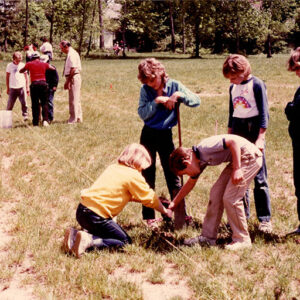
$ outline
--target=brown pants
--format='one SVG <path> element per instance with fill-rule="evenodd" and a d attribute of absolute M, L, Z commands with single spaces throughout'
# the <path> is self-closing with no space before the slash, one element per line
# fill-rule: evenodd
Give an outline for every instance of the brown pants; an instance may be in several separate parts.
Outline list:
<path fill-rule="evenodd" d="M 81 78 L 80 74 L 75 74 L 73 78 L 73 82 L 72 83 L 71 88 L 69 91 L 69 112 L 70 116 L 68 122 L 72 123 L 74 122 L 83 121 L 82 117 L 82 113 L 80 97 L 81 82 Z"/>
<path fill-rule="evenodd" d="M 213 240 L 217 238 L 218 228 L 225 208 L 229 224 L 233 232 L 232 238 L 233 242 L 238 242 L 251 241 L 249 235 L 245 213 L 242 199 L 249 185 L 258 172 L 262 165 L 262 157 L 260 153 L 253 155 L 246 151 L 242 154 L 241 161 L 241 166 L 244 176 L 244 181 L 242 184 L 234 185 L 231 180 L 232 168 L 232 164 L 227 165 L 212 188 L 210 194 L 210 198 L 202 229 L 202 235 Z"/>

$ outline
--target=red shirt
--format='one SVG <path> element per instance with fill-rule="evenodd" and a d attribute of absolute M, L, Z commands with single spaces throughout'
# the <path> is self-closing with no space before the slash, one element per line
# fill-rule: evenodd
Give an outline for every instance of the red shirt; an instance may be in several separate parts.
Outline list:
<path fill-rule="evenodd" d="M 50 67 L 48 63 L 41 62 L 39 59 L 35 59 L 35 60 L 29 62 L 25 64 L 25 69 L 29 71 L 30 73 L 31 82 L 36 81 L 42 81 L 40 80 L 46 81 L 45 74 L 46 70 L 50 68 Z"/>

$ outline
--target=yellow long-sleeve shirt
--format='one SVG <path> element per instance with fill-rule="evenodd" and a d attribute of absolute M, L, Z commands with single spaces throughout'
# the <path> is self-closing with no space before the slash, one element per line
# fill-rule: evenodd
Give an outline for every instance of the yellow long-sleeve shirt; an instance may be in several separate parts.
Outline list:
<path fill-rule="evenodd" d="M 97 214 L 104 218 L 112 218 L 120 213 L 128 202 L 131 201 L 139 202 L 146 206 L 156 209 L 159 207 L 159 199 L 153 190 L 149 187 L 141 173 L 137 170 L 121 164 L 113 164 L 108 167 L 100 176 L 93 185 L 89 188 L 81 191 L 81 204 L 85 206 Z"/>

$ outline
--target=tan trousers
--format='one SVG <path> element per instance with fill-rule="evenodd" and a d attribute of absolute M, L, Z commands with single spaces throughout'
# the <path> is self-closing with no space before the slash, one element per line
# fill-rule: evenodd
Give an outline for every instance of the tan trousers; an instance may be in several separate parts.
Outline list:
<path fill-rule="evenodd" d="M 74 123 L 79 121 L 83 121 L 82 117 L 82 113 L 80 97 L 81 82 L 81 78 L 80 74 L 76 74 L 73 78 L 73 81 L 71 85 L 71 89 L 69 91 L 69 114 L 70 116 L 68 122 L 70 123 Z"/>
<path fill-rule="evenodd" d="M 232 164 L 227 165 L 212 188 L 210 194 L 210 198 L 207 210 L 202 227 L 202 235 L 213 240 L 217 238 L 218 228 L 225 208 L 229 224 L 233 232 L 232 238 L 233 242 L 238 242 L 251 241 L 249 233 L 242 199 L 249 185 L 261 167 L 262 165 L 262 157 L 260 152 L 254 155 L 254 156 L 247 151 L 242 154 L 241 161 L 241 166 L 244 176 L 244 182 L 238 185 L 234 185 L 231 180 L 232 168 Z"/>

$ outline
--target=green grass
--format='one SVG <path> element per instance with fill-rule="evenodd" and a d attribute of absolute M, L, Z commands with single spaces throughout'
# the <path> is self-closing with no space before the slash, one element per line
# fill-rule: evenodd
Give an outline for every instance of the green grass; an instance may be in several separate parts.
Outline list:
<path fill-rule="evenodd" d="M 292 176 L 292 154 L 291 143 L 287 130 L 288 123 L 283 112 L 286 102 L 291 100 L 299 82 L 295 74 L 286 71 L 287 55 L 276 55 L 270 59 L 260 56 L 249 56 L 253 73 L 267 83 L 270 112 L 270 124 L 267 134 L 267 159 L 272 206 L 272 217 L 275 234 L 269 238 L 257 233 L 257 222 L 253 198 L 251 204 L 250 232 L 254 240 L 253 249 L 232 253 L 220 248 L 182 247 L 174 248 L 165 242 L 164 235 L 152 233 L 141 223 L 141 205 L 135 203 L 129 204 L 119 216 L 118 221 L 127 231 L 133 240 L 133 245 L 126 247 L 123 252 L 95 251 L 78 260 L 63 253 L 60 248 L 65 228 L 76 225 L 75 211 L 78 204 L 81 189 L 88 187 L 110 163 L 114 161 L 126 144 L 138 141 L 143 124 L 137 113 L 140 84 L 137 78 L 137 66 L 142 57 L 136 55 L 127 60 L 115 59 L 83 60 L 82 104 L 85 123 L 73 126 L 65 124 L 68 117 L 68 98 L 61 79 L 55 98 L 55 122 L 48 128 L 25 128 L 22 122 L 19 103 L 14 107 L 13 129 L 0 129 L 1 184 L 0 189 L 0 207 L 13 203 L 17 219 L 12 231 L 14 239 L 6 248 L 6 256 L 1 256 L 0 287 L 6 286 L 12 277 L 16 266 L 29 256 L 33 271 L 25 282 L 34 286 L 35 294 L 42 299 L 144 299 L 142 282 L 153 284 L 153 290 L 168 283 L 164 269 L 171 266 L 176 285 L 185 280 L 192 299 L 273 299 L 275 294 L 281 293 L 288 299 L 300 296 L 300 250 L 293 238 L 285 240 L 279 237 L 298 226 Z M 183 56 L 160 56 L 170 77 L 179 80 L 192 90 L 203 95 L 200 107 L 193 109 L 181 105 L 181 116 L 183 145 L 188 147 L 198 143 L 201 139 L 214 134 L 227 132 L 229 82 L 222 76 L 222 66 L 225 56 L 206 56 L 202 59 L 189 59 Z M 195 188 L 187 198 L 187 210 L 196 220 L 196 225 L 201 225 L 207 206 L 209 191 L 221 170 L 223 166 L 205 170 Z M 199 234 L 200 228 L 189 228 L 173 233 L 171 241 L 178 245 L 176 241 Z M 161 168 L 158 164 L 156 193 L 168 195 Z M 7 97 L 5 93 L 5 72 L 1 72 L 0 84 L 2 97 L 0 104 L 1 109 L 5 108 Z M 63 61 L 56 61 L 58 72 L 62 75 Z M 178 146 L 177 128 L 173 129 L 174 141 Z M 185 299 L 180 294 L 169 296 L 169 299 Z M 131 275 L 140 276 L 141 281 L 130 280 Z M 4 168 L 3 161 L 10 161 L 9 168 Z M 223 225 L 222 234 L 225 239 L 228 234 Z M 4 71 L 7 63 L 1 61 L 0 66 Z M 118 270 L 122 270 L 121 276 L 117 277 Z"/>

